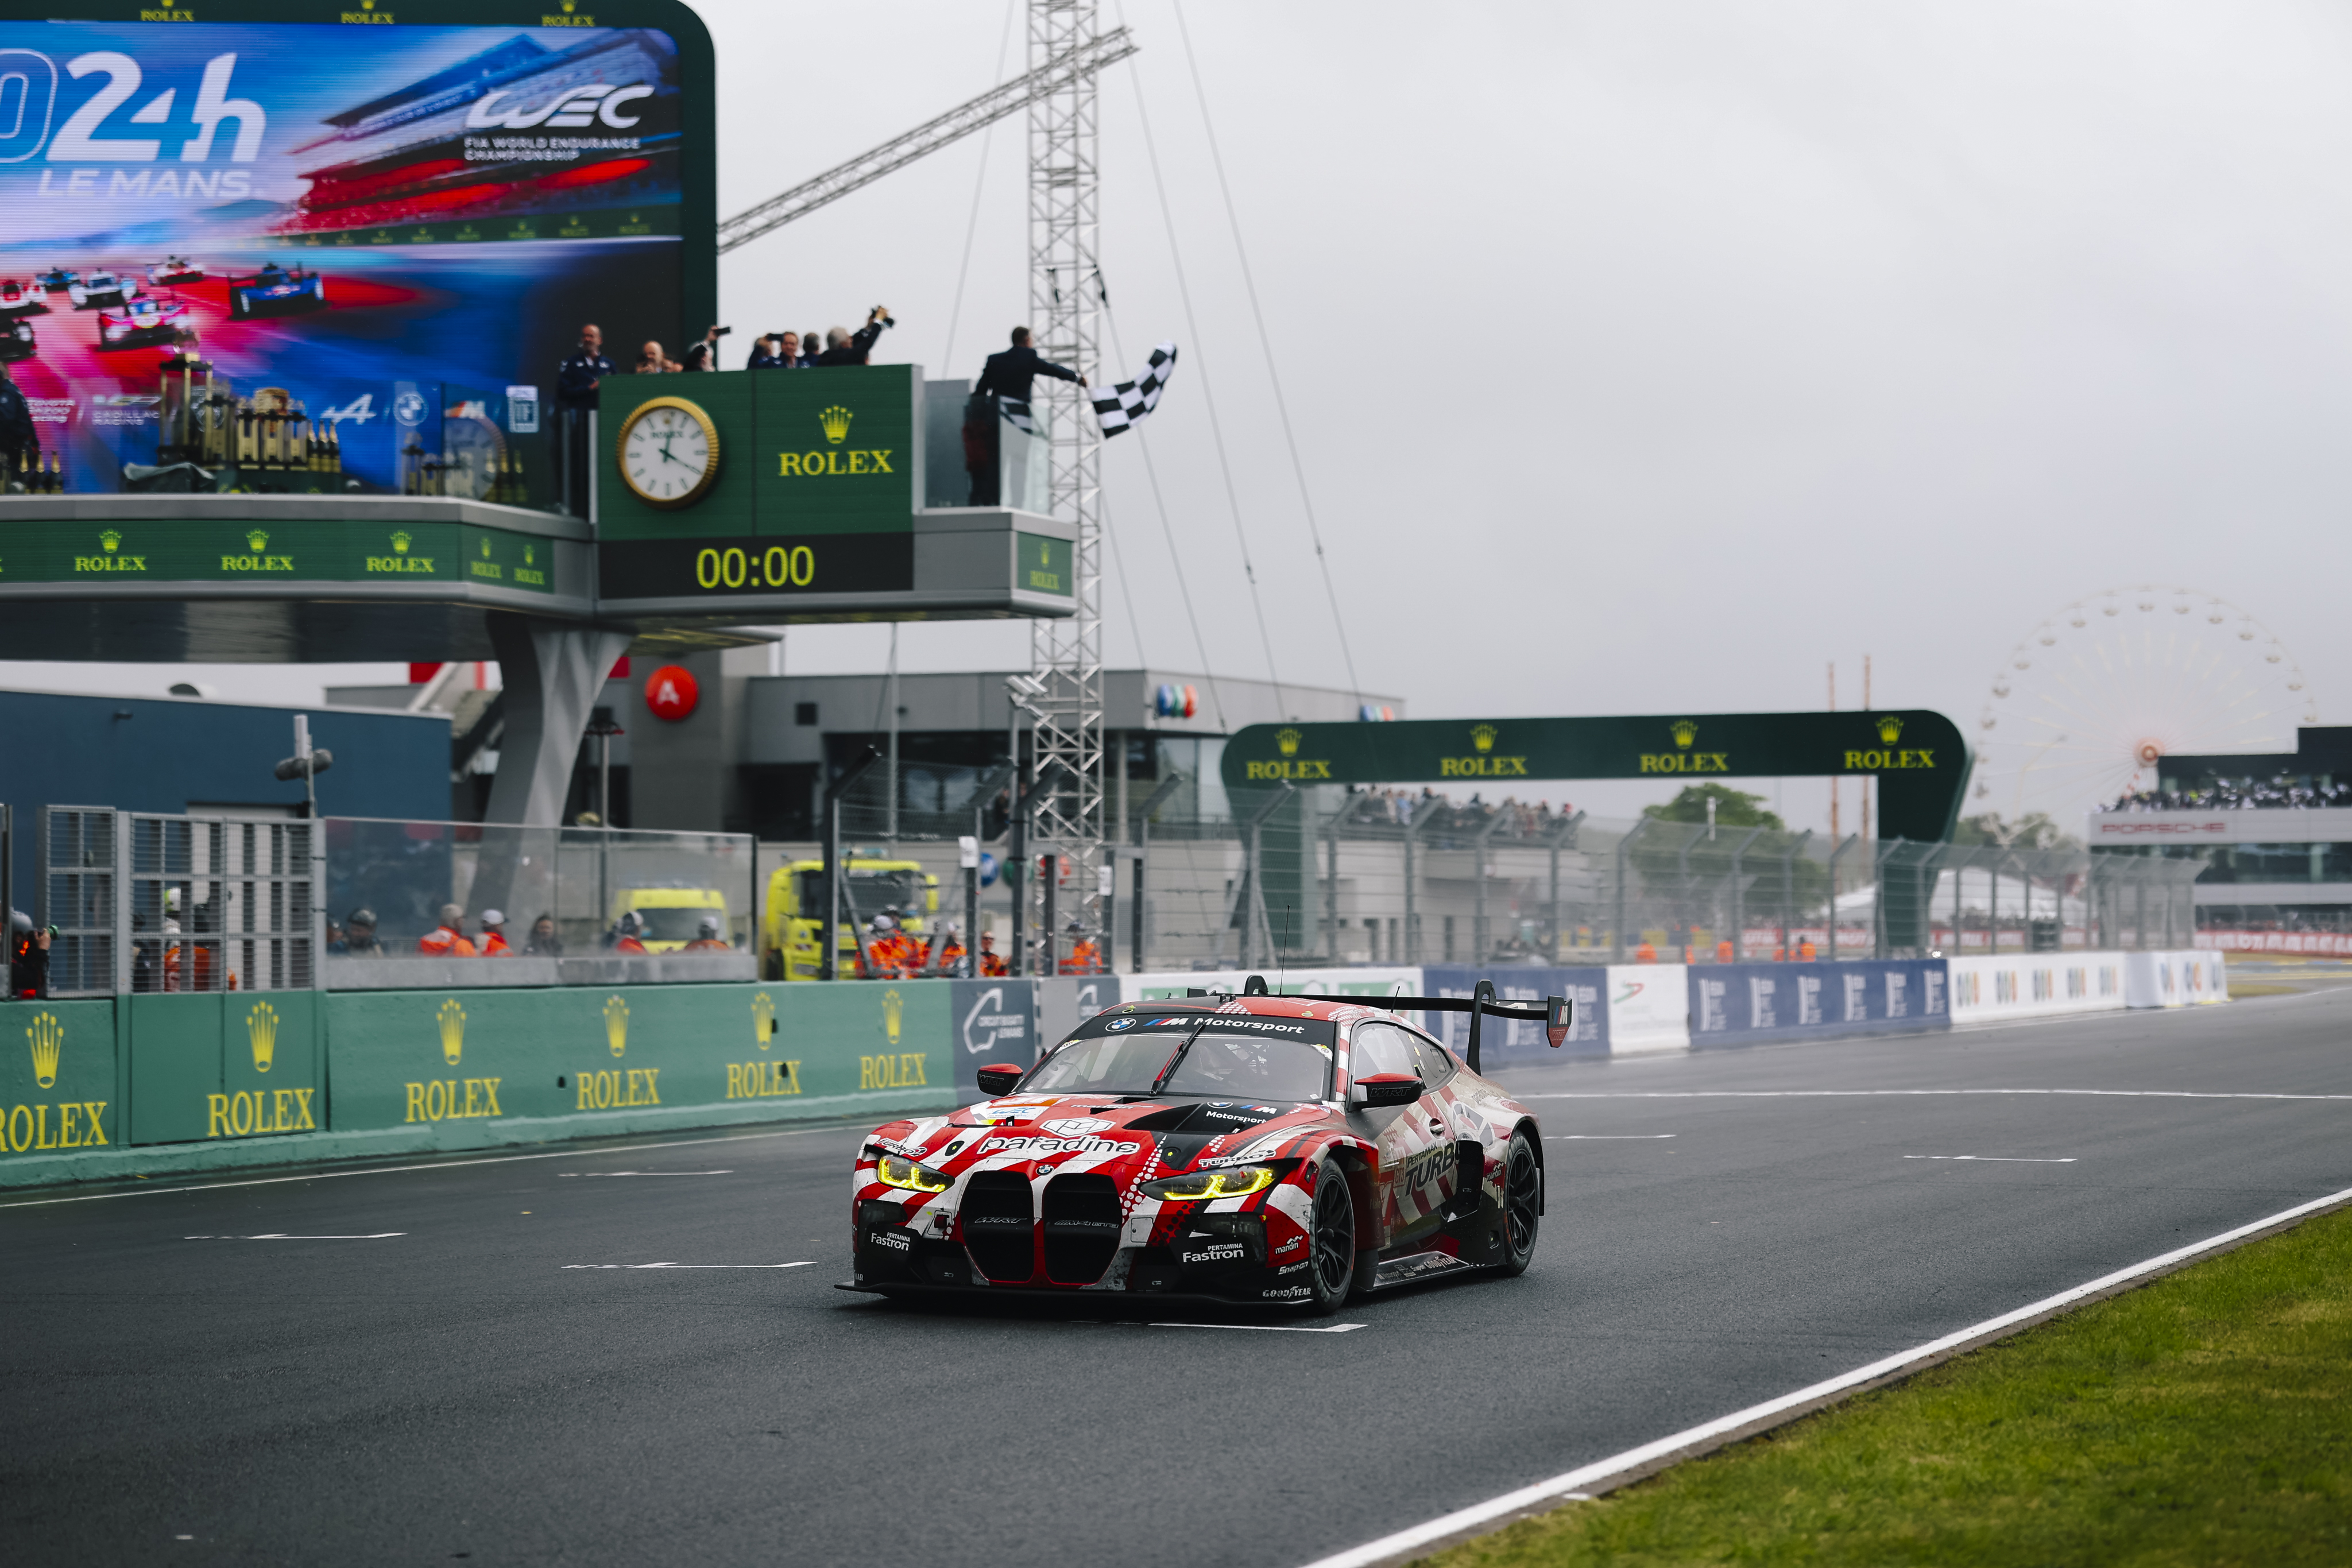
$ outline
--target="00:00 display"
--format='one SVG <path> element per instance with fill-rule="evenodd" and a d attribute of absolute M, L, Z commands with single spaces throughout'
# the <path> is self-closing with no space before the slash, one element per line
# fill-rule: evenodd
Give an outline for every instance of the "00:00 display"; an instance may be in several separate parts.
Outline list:
<path fill-rule="evenodd" d="M 814 550 L 806 546 L 786 548 L 778 545 L 754 556 L 739 548 L 705 549 L 697 553 L 696 576 L 698 586 L 706 590 L 751 586 L 774 588 L 808 587 L 815 576 Z"/>

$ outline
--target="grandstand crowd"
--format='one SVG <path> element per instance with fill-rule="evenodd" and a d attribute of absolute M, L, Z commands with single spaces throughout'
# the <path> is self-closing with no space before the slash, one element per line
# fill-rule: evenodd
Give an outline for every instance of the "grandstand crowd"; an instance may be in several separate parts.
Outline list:
<path fill-rule="evenodd" d="M 2352 806 L 2352 782 L 2312 781 L 2308 779 L 2280 774 L 2263 783 L 2250 776 L 2241 780 L 2217 779 L 2208 787 L 2186 790 L 2166 789 L 2126 792 L 2104 810 L 2116 812 L 2169 810 L 2274 809 L 2307 809 Z"/>
<path fill-rule="evenodd" d="M 1510 797 L 1498 803 L 1487 803 L 1475 794 L 1467 803 L 1458 803 L 1425 786 L 1417 795 L 1407 789 L 1349 786 L 1350 800 L 1340 820 L 1343 823 L 1410 827 L 1418 820 L 1432 827 L 1474 837 L 1494 823 L 1492 836 L 1503 840 L 1545 840 L 1574 813 L 1572 806 L 1564 805 L 1556 810 L 1547 803 L 1522 803 Z"/>

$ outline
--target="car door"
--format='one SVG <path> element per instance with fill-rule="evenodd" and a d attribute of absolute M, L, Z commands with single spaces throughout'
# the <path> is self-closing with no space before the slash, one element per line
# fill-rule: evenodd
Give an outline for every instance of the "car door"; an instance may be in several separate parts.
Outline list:
<path fill-rule="evenodd" d="M 1384 1233 L 1382 1246 L 1412 1239 L 1436 1228 L 1451 1181 L 1451 1135 L 1429 1092 L 1409 1105 L 1355 1113 L 1372 1121 L 1380 1163 L 1377 1193 Z M 1421 1077 L 1422 1066 L 1411 1031 L 1391 1023 L 1370 1020 L 1359 1024 L 1351 1039 L 1350 1080 L 1385 1071 Z"/>
<path fill-rule="evenodd" d="M 1452 1052 L 1430 1038 L 1416 1033 L 1412 1037 L 1419 1075 L 1426 1087 L 1422 1105 L 1431 1133 L 1453 1142 L 1456 1155 L 1454 1166 L 1447 1170 L 1444 1182 L 1445 1201 L 1454 1205 L 1454 1218 L 1471 1211 L 1475 1206 L 1483 1182 L 1487 1139 L 1484 1118 L 1448 1087 L 1464 1068 Z"/>

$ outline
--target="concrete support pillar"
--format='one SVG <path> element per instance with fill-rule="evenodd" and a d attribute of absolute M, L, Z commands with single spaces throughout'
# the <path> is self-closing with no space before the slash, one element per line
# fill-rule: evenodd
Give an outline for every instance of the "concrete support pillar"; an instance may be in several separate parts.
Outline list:
<path fill-rule="evenodd" d="M 493 612 L 488 616 L 489 634 L 501 669 L 505 714 L 503 741 L 486 814 L 488 822 L 549 826 L 559 825 L 585 725 L 612 665 L 626 652 L 634 634 L 617 629 L 570 626 L 518 613 Z"/>

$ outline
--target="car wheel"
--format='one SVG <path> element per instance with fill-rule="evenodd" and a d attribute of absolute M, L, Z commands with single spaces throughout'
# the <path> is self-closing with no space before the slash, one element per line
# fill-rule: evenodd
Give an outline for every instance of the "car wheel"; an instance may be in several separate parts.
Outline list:
<path fill-rule="evenodd" d="M 1310 1310 L 1324 1315 L 1338 1310 L 1350 1296 L 1358 1264 L 1353 1202 L 1343 1173 L 1337 1165 L 1327 1166 L 1314 1198 L 1310 1227 L 1308 1281 L 1311 1291 Z"/>
<path fill-rule="evenodd" d="M 1524 1273 L 1532 1260 L 1540 1222 L 1541 1173 L 1532 1141 L 1525 1130 L 1513 1134 L 1507 1153 L 1503 1208 L 1503 1260 L 1497 1270 L 1507 1277 Z"/>

